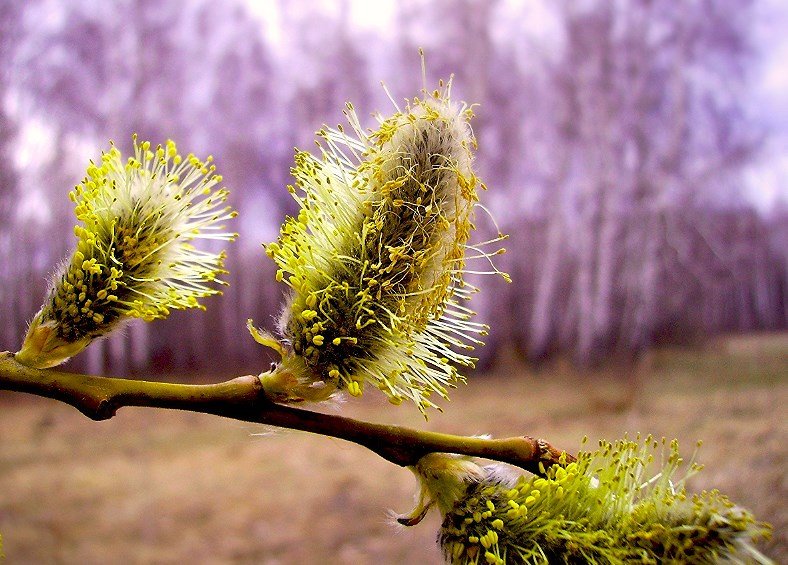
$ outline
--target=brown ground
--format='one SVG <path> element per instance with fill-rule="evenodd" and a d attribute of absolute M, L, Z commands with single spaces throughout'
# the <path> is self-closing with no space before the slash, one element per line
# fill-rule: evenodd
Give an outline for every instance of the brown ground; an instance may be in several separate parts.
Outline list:
<path fill-rule="evenodd" d="M 412 529 L 394 529 L 385 510 L 409 511 L 416 482 L 409 473 L 352 444 L 299 433 L 281 432 L 210 416 L 127 408 L 110 421 L 95 424 L 67 406 L 16 394 L 0 393 L 0 526 L 7 563 L 163 563 L 368 564 L 441 563 L 434 541 L 439 519 L 434 515 Z M 788 429 L 788 334 L 717 340 L 702 351 L 667 350 L 655 353 L 634 372 L 636 385 L 621 386 L 621 370 L 581 376 L 559 364 L 535 374 L 515 366 L 495 374 L 474 377 L 471 384 L 456 391 L 445 413 L 433 415 L 426 427 L 447 432 L 504 436 L 528 433 L 570 450 L 576 449 L 583 435 L 613 439 L 638 432 L 678 438 L 689 455 L 697 438 L 705 441 L 699 458 L 707 467 L 692 483 L 694 489 L 716 487 L 775 526 L 774 540 L 763 549 L 778 562 L 788 563 L 786 463 Z M 416 411 L 405 405 L 396 409 L 370 394 L 364 401 L 347 401 L 341 411 L 357 417 L 424 427 Z"/>

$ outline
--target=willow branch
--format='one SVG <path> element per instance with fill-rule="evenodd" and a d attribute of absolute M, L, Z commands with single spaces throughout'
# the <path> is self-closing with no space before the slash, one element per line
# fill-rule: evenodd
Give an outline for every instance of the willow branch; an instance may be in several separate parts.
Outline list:
<path fill-rule="evenodd" d="M 545 441 L 526 436 L 497 439 L 460 436 L 363 421 L 345 417 L 314 412 L 274 403 L 267 397 L 257 376 L 244 376 L 216 384 L 178 384 L 124 379 L 29 368 L 17 362 L 12 353 L 4 352 L 0 354 L 0 390 L 16 391 L 54 399 L 69 404 L 94 421 L 112 418 L 120 407 L 129 406 L 175 409 L 216 415 L 233 419 L 304 431 L 346 440 L 368 448 L 390 462 L 402 466 L 414 466 L 422 456 L 432 452 L 442 452 L 481 457 L 514 465 L 533 473 L 540 473 L 539 462 L 546 468 L 558 463 L 561 452 Z"/>

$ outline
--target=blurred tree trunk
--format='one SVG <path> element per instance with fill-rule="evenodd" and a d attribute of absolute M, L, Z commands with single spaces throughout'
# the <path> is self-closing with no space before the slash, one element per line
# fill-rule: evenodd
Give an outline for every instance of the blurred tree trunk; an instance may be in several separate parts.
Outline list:
<path fill-rule="evenodd" d="M 9 348 L 19 344 L 20 329 L 16 326 L 30 314 L 24 313 L 21 317 L 16 313 L 19 285 L 14 266 L 18 258 L 33 251 L 22 247 L 23 243 L 14 236 L 14 229 L 7 229 L 15 223 L 15 207 L 18 201 L 18 175 L 14 166 L 13 149 L 17 130 L 17 126 L 7 107 L 9 92 L 16 66 L 15 48 L 17 46 L 25 2 L 18 0 L 8 0 L 0 3 L 0 267 L 0 319 L 4 320 L 2 332 L 3 343 Z"/>
<path fill-rule="evenodd" d="M 612 32 L 614 13 L 611 5 L 602 3 L 594 10 L 576 12 L 570 9 L 564 14 L 566 44 L 563 64 L 566 68 L 565 75 L 573 84 L 569 90 L 574 111 L 572 118 L 576 124 L 570 131 L 576 131 L 579 144 L 570 136 L 564 142 L 569 151 L 578 151 L 577 158 L 582 168 L 581 176 L 574 181 L 577 187 L 577 213 L 572 228 L 577 256 L 577 269 L 572 292 L 577 309 L 575 358 L 583 364 L 597 360 L 605 345 L 604 341 L 609 332 L 613 267 L 615 248 L 614 239 L 617 234 L 619 216 L 616 203 L 620 189 L 610 169 L 617 164 L 613 146 L 617 132 L 614 113 L 621 108 L 613 107 L 618 100 Z"/>

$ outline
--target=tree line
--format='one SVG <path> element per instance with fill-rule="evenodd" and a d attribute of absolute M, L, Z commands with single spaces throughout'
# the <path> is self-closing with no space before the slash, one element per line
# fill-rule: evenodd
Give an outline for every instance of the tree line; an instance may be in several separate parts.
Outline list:
<path fill-rule="evenodd" d="M 382 77 L 396 100 L 417 94 L 422 82 L 417 48 L 427 51 L 428 85 L 454 73 L 454 97 L 480 103 L 473 126 L 479 142 L 477 168 L 490 189 L 482 198 L 510 239 L 499 266 L 511 274 L 514 284 L 485 280 L 473 304 L 483 320 L 496 320 L 481 360 L 493 364 L 501 348 L 512 347 L 532 361 L 563 353 L 586 365 L 612 354 L 630 356 L 661 342 L 688 342 L 716 332 L 785 329 L 788 236 L 785 205 L 765 215 L 744 197 L 744 173 L 759 157 L 770 132 L 749 110 L 747 94 L 758 57 L 752 38 L 756 0 L 693 1 L 645 0 L 513 4 L 498 0 L 406 1 L 396 3 L 386 33 L 352 24 L 354 3 L 348 0 L 321 7 L 278 1 L 274 24 L 244 2 L 81 1 L 62 5 L 44 0 L 8 1 L 0 7 L 0 311 L 4 349 L 21 344 L 26 322 L 38 308 L 54 264 L 69 251 L 74 219 L 66 193 L 81 179 L 86 154 L 95 159 L 110 138 L 127 151 L 132 131 L 154 143 L 172 137 L 186 151 L 213 155 L 241 215 L 235 228 L 242 238 L 230 247 L 225 296 L 207 300 L 205 313 L 177 313 L 163 323 L 130 325 L 125 333 L 93 346 L 75 366 L 95 372 L 213 369 L 260 371 L 264 353 L 245 333 L 246 318 L 274 327 L 283 293 L 258 243 L 274 239 L 281 219 L 296 208 L 286 189 L 294 147 L 310 149 L 315 129 L 341 122 L 344 103 L 350 99 L 361 115 L 393 108 L 379 82 Z M 483 239 L 497 229 L 480 212 L 477 223 Z"/>

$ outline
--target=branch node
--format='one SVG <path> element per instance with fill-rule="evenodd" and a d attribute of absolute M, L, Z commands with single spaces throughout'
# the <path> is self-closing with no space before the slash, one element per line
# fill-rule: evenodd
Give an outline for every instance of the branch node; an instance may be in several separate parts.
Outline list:
<path fill-rule="evenodd" d="M 115 416 L 118 408 L 114 403 L 107 399 L 101 399 L 95 408 L 89 412 L 85 410 L 81 410 L 83 414 L 95 421 L 101 421 L 109 419 Z"/>
<path fill-rule="evenodd" d="M 576 461 L 576 458 L 572 455 L 566 452 L 557 449 L 544 439 L 537 439 L 529 438 L 534 442 L 538 450 L 538 460 L 542 461 L 545 465 L 545 467 L 549 467 L 553 465 L 564 463 L 570 463 Z"/>

